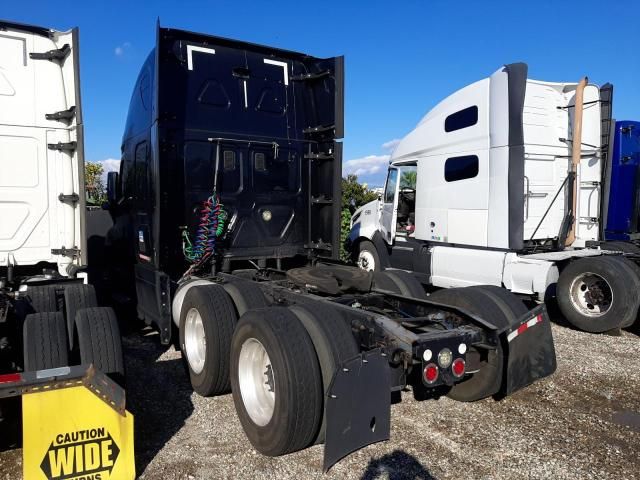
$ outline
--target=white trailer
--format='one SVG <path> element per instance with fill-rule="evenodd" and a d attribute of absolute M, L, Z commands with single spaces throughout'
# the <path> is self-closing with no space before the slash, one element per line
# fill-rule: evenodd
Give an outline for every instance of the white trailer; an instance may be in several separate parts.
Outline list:
<path fill-rule="evenodd" d="M 435 106 L 399 144 L 393 153 L 383 195 L 354 212 L 348 244 L 359 266 L 370 271 L 389 267 L 413 271 L 426 284 L 446 288 L 484 284 L 497 285 L 541 301 L 555 294 L 562 312 L 575 327 L 592 332 L 600 332 L 634 323 L 640 302 L 637 295 L 638 267 L 628 259 L 604 254 L 598 246 L 601 236 L 601 186 L 603 163 L 607 157 L 610 132 L 612 85 L 600 88 L 584 79 L 577 83 L 553 83 L 527 79 L 527 65 L 520 63 L 507 65 L 488 77 L 457 91 Z"/>
<path fill-rule="evenodd" d="M 72 365 L 93 363 L 95 367 L 117 378 L 124 374 L 118 325 L 112 308 L 98 307 L 94 288 L 87 284 L 85 225 L 83 133 L 79 78 L 78 29 L 65 32 L 0 20 L 0 383 L 6 383 L 23 372 L 62 368 Z M 13 443 L 18 417 L 15 398 L 0 401 L 0 444 Z"/>

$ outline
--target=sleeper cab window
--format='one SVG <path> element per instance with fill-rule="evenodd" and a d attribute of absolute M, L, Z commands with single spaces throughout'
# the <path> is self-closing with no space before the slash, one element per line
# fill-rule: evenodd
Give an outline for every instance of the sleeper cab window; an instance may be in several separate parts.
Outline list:
<path fill-rule="evenodd" d="M 451 132 L 475 125 L 478 121 L 478 106 L 472 106 L 449 115 L 445 120 L 445 132 Z"/>
<path fill-rule="evenodd" d="M 445 162 L 444 173 L 446 182 L 453 182 L 476 177 L 479 171 L 479 161 L 477 155 L 465 155 L 467 156 L 450 157 Z"/>

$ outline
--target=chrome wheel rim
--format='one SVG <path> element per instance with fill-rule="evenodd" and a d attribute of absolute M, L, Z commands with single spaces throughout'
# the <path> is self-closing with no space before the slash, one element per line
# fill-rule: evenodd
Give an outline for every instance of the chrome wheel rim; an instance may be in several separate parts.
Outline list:
<path fill-rule="evenodd" d="M 250 338 L 244 341 L 240 351 L 238 366 L 239 386 L 244 407 L 252 421 L 259 426 L 264 426 L 271 420 L 274 411 L 276 394 L 275 389 L 275 378 L 269 355 L 261 342 L 254 338 Z"/>
<path fill-rule="evenodd" d="M 358 265 L 360 269 L 367 271 L 375 271 L 375 261 L 372 253 L 366 250 L 362 250 L 364 251 L 359 252 L 358 259 Z"/>
<path fill-rule="evenodd" d="M 184 347 L 188 363 L 192 371 L 196 374 L 200 374 L 204 368 L 206 353 L 206 338 L 202 318 L 199 312 L 196 308 L 191 308 L 187 313 L 185 323 L 185 345 Z"/>
<path fill-rule="evenodd" d="M 608 281 L 598 274 L 588 272 L 582 274 L 575 278 L 571 284 L 569 291 L 571 301 L 575 309 L 585 316 L 592 317 L 599 317 L 606 314 L 612 308 L 613 300 L 613 291 Z"/>

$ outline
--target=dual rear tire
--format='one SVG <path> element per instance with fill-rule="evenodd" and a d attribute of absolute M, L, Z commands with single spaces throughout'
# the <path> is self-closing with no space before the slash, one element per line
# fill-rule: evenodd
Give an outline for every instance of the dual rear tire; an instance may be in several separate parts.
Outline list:
<path fill-rule="evenodd" d="M 62 367 L 77 364 L 93 364 L 97 369 L 110 376 L 118 383 L 124 384 L 124 363 L 118 322 L 112 309 L 107 307 L 98 307 L 93 287 L 79 284 L 39 286 L 29 288 L 31 307 L 37 313 L 30 313 L 25 316 L 22 329 L 24 368 L 25 372 Z M 61 297 L 65 301 L 59 302 L 56 297 Z M 55 309 L 51 311 L 44 311 L 45 308 Z M 56 294 L 59 289 L 62 295 Z"/>
<path fill-rule="evenodd" d="M 313 301 L 289 307 L 269 306 L 259 287 L 249 281 L 234 284 L 194 286 L 187 293 L 181 310 L 180 327 L 180 343 L 194 390 L 202 395 L 216 395 L 226 393 L 231 389 L 237 413 L 244 430 L 252 445 L 261 453 L 271 456 L 283 455 L 325 440 L 324 398 L 336 370 L 340 364 L 358 354 L 359 350 L 350 328 L 337 309 L 322 302 Z"/>

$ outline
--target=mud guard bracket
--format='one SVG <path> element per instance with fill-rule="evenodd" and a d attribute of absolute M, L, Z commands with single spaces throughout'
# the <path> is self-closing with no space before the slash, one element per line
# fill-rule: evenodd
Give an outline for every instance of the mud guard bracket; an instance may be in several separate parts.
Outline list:
<path fill-rule="evenodd" d="M 556 370 L 557 364 L 550 320 L 545 305 L 540 305 L 519 318 L 508 327 L 500 332 L 507 358 L 507 366 L 503 388 L 503 395 L 509 395 L 520 389 L 525 387 L 537 380 L 550 375 Z"/>
<path fill-rule="evenodd" d="M 388 359 L 381 349 L 375 349 L 357 356 L 342 365 L 333 378 L 326 401 L 326 431 L 323 470 L 325 472 L 338 461 L 350 453 L 370 444 L 390 439 L 390 375 Z"/>

